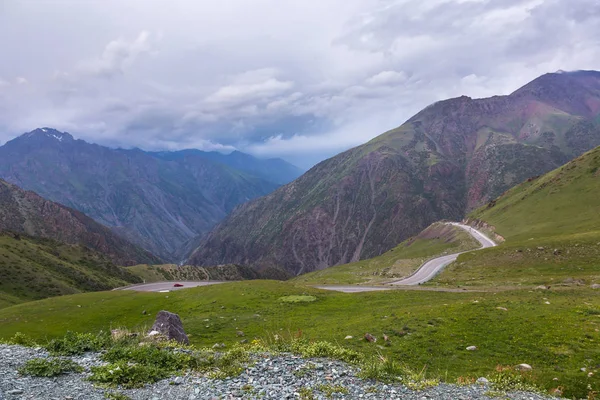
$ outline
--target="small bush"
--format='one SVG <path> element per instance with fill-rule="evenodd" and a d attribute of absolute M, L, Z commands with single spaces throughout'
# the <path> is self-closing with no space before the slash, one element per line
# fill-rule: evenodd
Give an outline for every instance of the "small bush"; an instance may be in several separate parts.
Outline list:
<path fill-rule="evenodd" d="M 320 384 L 315 388 L 325 394 L 326 398 L 332 398 L 334 394 L 338 393 L 343 394 L 347 394 L 349 393 L 348 389 L 340 385 L 322 384 Z"/>
<path fill-rule="evenodd" d="M 169 376 L 168 372 L 156 366 L 140 364 L 130 364 L 126 361 L 119 361 L 119 362 L 108 364 L 103 366 L 91 367 L 92 374 L 89 378 L 90 381 L 105 384 L 111 386 L 115 386 L 120 385 L 126 388 L 138 388 L 143 386 L 147 383 L 154 383 Z"/>
<path fill-rule="evenodd" d="M 425 368 L 418 372 L 414 371 L 404 364 L 397 361 L 379 356 L 380 357 L 369 359 L 362 363 L 360 375 L 363 379 L 369 379 L 386 382 L 401 382 L 412 390 L 421 390 L 439 384 L 439 380 L 434 378 L 427 378 Z"/>
<path fill-rule="evenodd" d="M 106 392 L 104 396 L 106 399 L 111 400 L 131 400 L 131 398 L 119 392 Z"/>
<path fill-rule="evenodd" d="M 65 356 L 76 355 L 80 355 L 89 352 L 98 351 L 107 348 L 113 343 L 109 333 L 101 332 L 97 335 L 86 333 L 76 333 L 68 331 L 61 339 L 53 339 L 46 345 L 46 349 L 53 355 L 61 355 Z"/>
<path fill-rule="evenodd" d="M 526 372 L 517 371 L 513 367 L 507 366 L 497 366 L 494 374 L 489 377 L 489 380 L 493 389 L 495 390 L 504 392 L 509 391 L 523 391 L 540 392 L 540 390 L 532 381 L 531 374 Z"/>
<path fill-rule="evenodd" d="M 172 351 L 167 349 L 160 348 L 153 344 L 148 344 L 143 346 L 135 345 L 116 346 L 109 349 L 106 353 L 102 355 L 102 360 L 112 363 L 120 361 L 128 361 L 141 364 L 153 365 L 169 371 L 177 371 L 183 369 L 192 368 L 194 363 L 194 359 L 190 354 Z"/>
<path fill-rule="evenodd" d="M 72 372 L 82 372 L 83 368 L 71 360 L 54 358 L 55 359 L 39 358 L 29 360 L 18 370 L 21 375 L 26 375 L 38 377 L 52 377 Z"/>
<path fill-rule="evenodd" d="M 6 340 L 6 344 L 13 345 L 19 345 L 29 347 L 33 347 L 37 346 L 37 343 L 26 335 L 20 332 L 16 332 L 14 336 L 7 341 Z"/>
<path fill-rule="evenodd" d="M 298 392 L 300 400 L 313 400 L 315 399 L 312 388 L 307 387 L 301 387 Z"/>
<path fill-rule="evenodd" d="M 363 355 L 357 352 L 325 341 L 309 342 L 302 340 L 296 340 L 291 342 L 291 350 L 295 353 L 299 354 L 306 358 L 331 358 L 341 360 L 350 363 L 358 363 L 363 359 Z"/>

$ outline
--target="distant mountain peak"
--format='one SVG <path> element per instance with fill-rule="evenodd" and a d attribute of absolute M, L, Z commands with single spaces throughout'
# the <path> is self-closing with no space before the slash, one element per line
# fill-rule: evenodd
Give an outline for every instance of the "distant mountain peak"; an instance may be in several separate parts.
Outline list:
<path fill-rule="evenodd" d="M 47 127 L 42 127 L 44 128 L 39 128 L 24 134 L 20 137 L 29 139 L 34 138 L 38 139 L 39 138 L 47 138 L 55 140 L 61 142 L 66 141 L 70 141 L 74 140 L 73 136 L 68 133 L 59 131 L 55 129 Z"/>

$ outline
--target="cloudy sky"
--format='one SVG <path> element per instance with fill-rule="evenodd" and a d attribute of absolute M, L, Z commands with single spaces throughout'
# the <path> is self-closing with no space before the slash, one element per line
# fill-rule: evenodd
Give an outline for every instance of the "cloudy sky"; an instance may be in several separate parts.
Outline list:
<path fill-rule="evenodd" d="M 326 157 L 366 141 L 398 125 L 425 106 L 437 100 L 464 94 L 475 97 L 510 93 L 536 76 L 557 70 L 600 69 L 600 0 L 145 0 L 0 0 L 0 143 L 36 127 L 47 126 L 71 132 L 75 137 L 110 146 L 137 147 L 150 150 L 192 148 L 227 151 L 237 149 L 263 157 L 282 157 L 306 168 Z"/>

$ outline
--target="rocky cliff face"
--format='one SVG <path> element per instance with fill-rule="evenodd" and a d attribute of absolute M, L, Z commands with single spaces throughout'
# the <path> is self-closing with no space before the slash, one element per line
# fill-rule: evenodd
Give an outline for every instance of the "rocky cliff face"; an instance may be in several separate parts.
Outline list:
<path fill-rule="evenodd" d="M 592 71 L 544 75 L 510 95 L 474 100 L 465 96 L 436 103 L 426 108 L 398 128 L 384 134 L 363 145 L 320 163 L 298 179 L 267 196 L 240 206 L 204 239 L 189 261 L 198 265 L 229 263 L 253 264 L 258 266 L 279 265 L 296 274 L 379 255 L 439 219 L 459 220 L 469 211 L 495 198 L 511 187 L 532 176 L 543 174 L 600 143 L 600 73 Z"/>
<path fill-rule="evenodd" d="M 104 254 L 113 262 L 118 265 L 133 265 L 141 263 L 157 263 L 161 260 L 148 252 L 118 236 L 110 230 L 80 212 L 47 200 L 32 192 L 23 190 L 5 181 L 0 179 L 0 232 L 6 231 L 16 233 L 22 233 L 30 236 L 51 239 L 64 243 L 82 245 Z"/>
<path fill-rule="evenodd" d="M 131 241 L 168 261 L 180 261 L 180 249 L 199 235 L 205 233 L 239 204 L 273 191 L 278 185 L 207 158 L 203 152 L 149 153 L 136 149 L 131 150 L 113 149 L 74 139 L 71 135 L 48 128 L 42 128 L 23 135 L 0 147 L 0 177 L 23 188 L 34 191 L 44 197 L 81 211 Z"/>

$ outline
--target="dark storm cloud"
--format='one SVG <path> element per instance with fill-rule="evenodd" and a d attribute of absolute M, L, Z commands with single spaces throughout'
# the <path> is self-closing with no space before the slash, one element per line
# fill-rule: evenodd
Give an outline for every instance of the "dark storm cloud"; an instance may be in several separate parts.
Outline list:
<path fill-rule="evenodd" d="M 600 0 L 557 1 L 551 0 L 328 0 L 322 2 L 259 0 L 201 1 L 94 1 L 84 2 L 24 0 L 0 3 L 0 26 L 0 142 L 42 125 L 71 131 L 75 136 L 107 145 L 156 149 L 177 149 L 189 147 L 223 150 L 241 149 L 262 156 L 281 156 L 307 166 L 329 155 L 361 143 L 397 125 L 428 104 L 439 99 L 465 94 L 476 97 L 508 93 L 542 73 L 564 69 L 600 69 Z"/>

